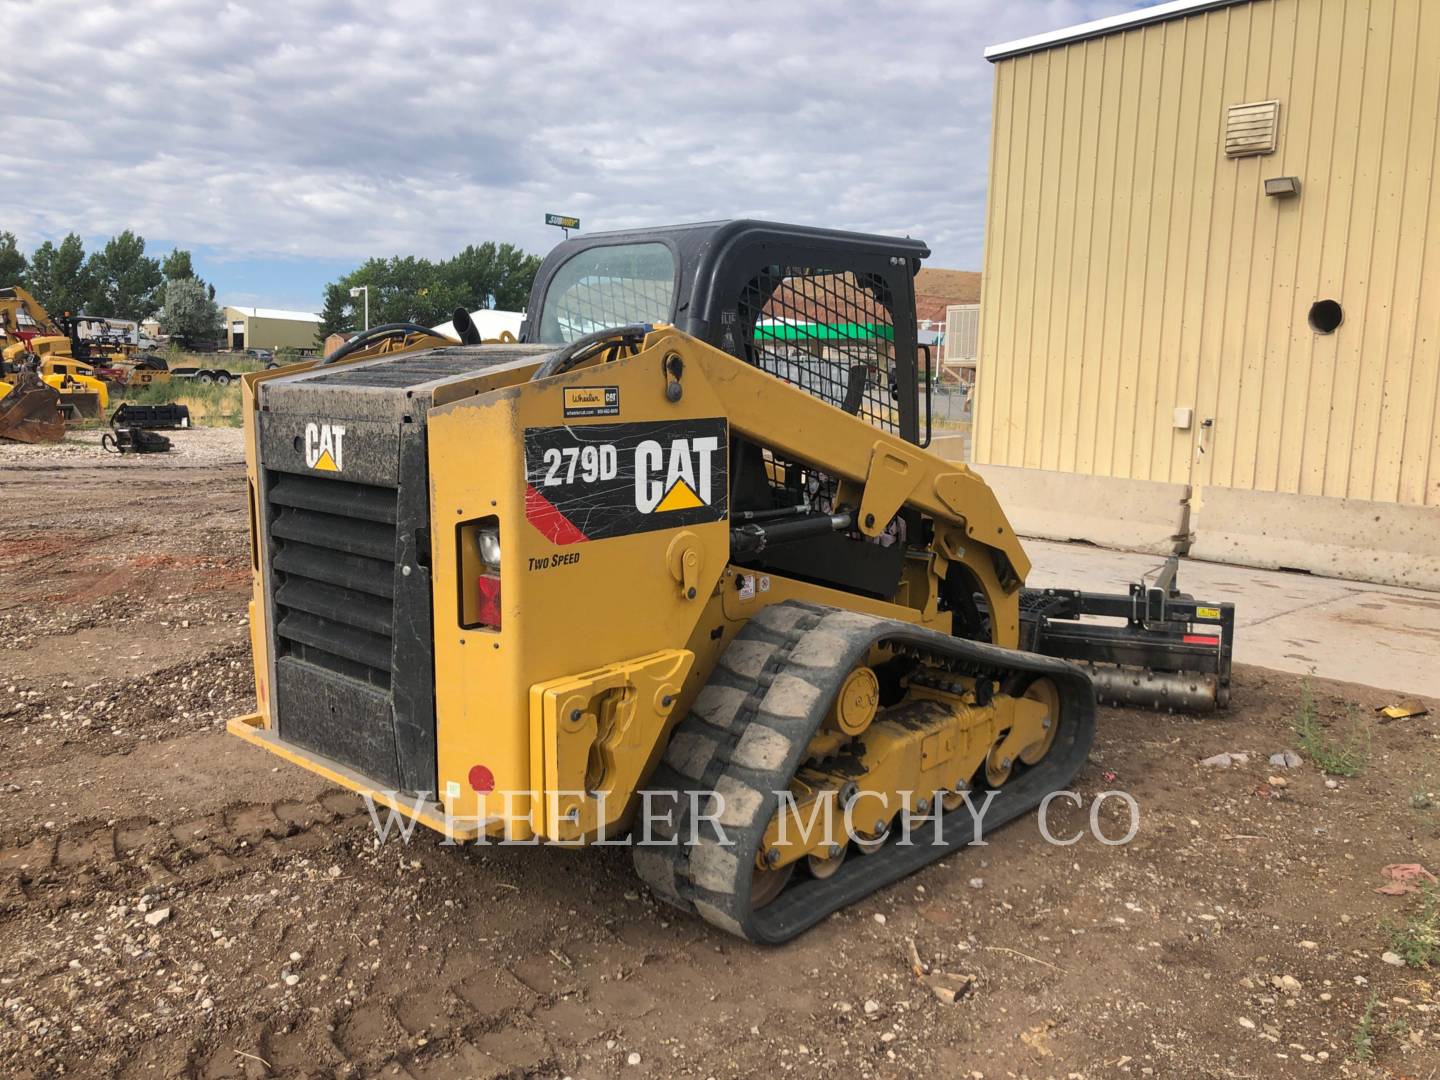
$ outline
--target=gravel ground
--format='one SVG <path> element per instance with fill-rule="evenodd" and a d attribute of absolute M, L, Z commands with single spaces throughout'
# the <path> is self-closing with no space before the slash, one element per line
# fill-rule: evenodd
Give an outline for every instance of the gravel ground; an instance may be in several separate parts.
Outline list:
<path fill-rule="evenodd" d="M 113 454 L 101 448 L 101 438 L 110 429 L 96 428 L 69 431 L 61 442 L 48 444 L 24 444 L 0 441 L 0 470 L 57 467 L 155 470 L 163 455 Z M 243 433 L 240 428 L 196 428 L 164 433 L 172 442 L 172 450 L 163 456 L 169 467 L 215 466 L 243 461 Z"/>
<path fill-rule="evenodd" d="M 1097 744 L 1077 786 L 1083 808 L 1057 802 L 1050 830 L 1063 839 L 1082 832 L 1099 792 L 1127 790 L 1140 804 L 1140 831 L 1128 846 L 1046 844 L 1031 818 L 866 900 L 782 949 L 758 950 L 655 903 L 635 881 L 626 851 L 444 846 L 426 833 L 381 845 L 359 800 L 222 733 L 225 717 L 254 709 L 245 618 L 249 558 L 238 432 L 180 433 L 181 454 L 118 461 L 82 443 L 37 451 L 0 445 L 0 975 L 0 1074 L 9 1077 L 706 1077 L 766 1075 L 892 1077 L 1383 1077 L 1440 1075 L 1440 1002 L 1433 970 L 1389 964 L 1390 925 L 1418 918 L 1420 897 L 1377 894 L 1385 864 L 1440 865 L 1440 702 L 1424 717 L 1380 723 L 1372 710 L 1390 696 L 1346 683 L 1311 681 L 1317 724 L 1332 739 L 1359 730 L 1370 746 L 1358 777 L 1327 778 L 1308 755 L 1292 770 L 1269 765 L 1268 755 L 1298 745 L 1292 729 L 1304 692 L 1299 677 L 1242 667 L 1229 713 L 1206 718 L 1104 710 Z M 932 971 L 975 978 L 957 1003 L 943 1003 L 912 970 L 911 945 Z M 1110 798 L 1097 817 L 1111 838 L 1126 831 L 1124 803 Z M 1227 767 L 1200 764 L 1221 751 L 1247 755 Z"/>

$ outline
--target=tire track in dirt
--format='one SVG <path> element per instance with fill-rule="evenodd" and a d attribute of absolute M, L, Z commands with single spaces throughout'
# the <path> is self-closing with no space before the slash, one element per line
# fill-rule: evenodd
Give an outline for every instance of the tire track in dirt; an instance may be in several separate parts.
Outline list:
<path fill-rule="evenodd" d="M 139 885 L 200 887 L 251 869 L 253 862 L 270 862 L 323 847 L 328 838 L 314 835 L 323 826 L 333 833 L 356 832 L 370 821 L 355 795 L 337 790 L 311 802 L 282 801 L 234 804 L 221 811 L 173 824 L 148 816 L 103 823 L 79 822 L 57 833 L 43 833 L 17 846 L 0 848 L 0 914 L 12 913 L 39 904 L 52 911 L 77 903 L 93 902 L 98 891 L 125 892 Z"/>
<path fill-rule="evenodd" d="M 12 773 L 34 763 L 52 764 L 101 748 L 108 753 L 124 752 L 143 739 L 166 739 L 213 727 L 218 721 L 253 710 L 254 692 L 248 638 L 241 623 L 234 626 L 235 639 L 149 673 L 122 678 L 110 678 L 83 689 L 71 689 L 67 681 L 21 695 L 4 710 L 5 724 L 0 729 L 0 751 Z"/>
<path fill-rule="evenodd" d="M 527 976 L 493 959 L 490 949 L 443 936 L 444 927 L 419 920 L 417 903 L 383 904 L 390 853 L 373 850 L 369 814 L 354 795 L 336 790 L 315 799 L 236 803 L 214 812 L 175 822 L 140 816 L 112 822 L 85 822 L 0 852 L 0 942 L 34 920 L 89 923 L 121 898 L 153 894 L 151 905 L 180 903 L 201 930 L 214 910 L 228 910 L 250 890 L 294 877 L 299 867 L 320 879 L 319 891 L 350 887 L 346 900 L 319 912 L 330 931 L 316 939 L 298 920 L 317 890 L 298 887 L 299 896 L 287 906 L 255 904 L 220 944 L 228 951 L 224 980 L 232 1004 L 215 1011 L 216 1024 L 163 1044 L 132 1046 L 109 1037 L 101 1057 L 85 1059 L 94 1075 L 204 1078 L 381 1075 L 427 1080 L 455 1080 L 565 1071 L 560 1058 L 575 1062 L 575 1050 L 553 1040 L 547 1013 L 563 999 L 584 1000 L 584 989 L 577 980 L 557 991 L 540 972 Z M 304 970 L 304 982 L 275 1009 L 266 1006 L 256 991 L 286 965 Z M 442 872 L 467 872 L 455 851 L 436 850 L 427 861 Z M 639 955 L 607 934 L 597 937 L 609 961 Z M 400 859 L 413 875 L 425 873 L 407 851 Z M 326 986 L 344 987 L 343 998 L 325 1000 Z M 176 957 L 196 955 L 176 942 Z M 53 1060 L 76 1060 L 57 1047 Z M 316 873 L 316 860 L 333 868 Z M 592 1025 L 590 1041 L 603 1033 Z"/>

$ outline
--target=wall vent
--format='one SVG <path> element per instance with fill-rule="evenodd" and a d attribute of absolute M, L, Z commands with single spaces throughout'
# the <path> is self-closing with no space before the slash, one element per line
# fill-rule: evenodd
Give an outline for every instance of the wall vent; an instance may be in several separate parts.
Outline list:
<path fill-rule="evenodd" d="M 1227 110 L 1225 140 L 1226 157 L 1238 157 L 1272 153 L 1277 147 L 1278 130 L 1279 100 L 1231 105 Z"/>

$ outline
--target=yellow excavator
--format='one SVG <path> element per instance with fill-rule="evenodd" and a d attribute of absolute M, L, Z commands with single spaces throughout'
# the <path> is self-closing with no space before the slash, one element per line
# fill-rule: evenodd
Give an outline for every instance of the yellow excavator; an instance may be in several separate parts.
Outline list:
<path fill-rule="evenodd" d="M 663 899 L 749 941 L 781 943 L 870 892 L 971 843 L 980 818 L 986 831 L 1025 815 L 1077 777 L 1094 735 L 1097 685 L 1123 687 L 1119 672 L 1145 667 L 1147 690 L 1185 708 L 1224 703 L 1234 610 L 1195 604 L 1172 586 L 1132 593 L 1130 625 L 1082 631 L 1086 594 L 1024 589 L 1029 560 L 993 493 L 973 470 L 929 452 L 929 382 L 917 340 L 912 277 L 928 251 L 921 242 L 748 220 L 569 238 L 541 264 L 518 343 L 430 346 L 421 327 L 391 329 L 386 352 L 370 341 L 326 361 L 244 376 L 253 564 L 250 618 L 258 710 L 229 722 L 231 733 L 457 840 L 583 844 L 628 837 L 639 876 Z"/>
<path fill-rule="evenodd" d="M 0 289 L 0 335 L 4 335 L 0 353 L 0 437 L 21 441 L 52 441 L 62 437 L 64 420 L 99 417 L 109 408 L 109 389 L 90 362 L 88 344 L 79 340 L 69 315 L 57 322 L 27 290 L 14 286 Z"/>

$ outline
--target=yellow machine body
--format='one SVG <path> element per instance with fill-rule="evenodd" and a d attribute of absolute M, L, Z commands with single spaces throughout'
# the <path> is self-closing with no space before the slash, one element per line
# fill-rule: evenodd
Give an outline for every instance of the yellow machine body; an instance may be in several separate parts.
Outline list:
<path fill-rule="evenodd" d="M 968 568 L 992 615 L 993 644 L 1013 649 L 1019 636 L 1018 593 L 1029 564 L 995 497 L 979 477 L 672 328 L 656 328 L 634 355 L 533 382 L 534 363 L 510 365 L 440 387 L 427 422 L 437 787 L 432 801 L 417 802 L 274 735 L 263 542 L 259 536 L 251 619 L 260 712 L 231 722 L 231 731 L 441 830 L 463 837 L 504 829 L 510 837 L 572 842 L 613 834 L 633 820 L 636 794 L 653 771 L 677 719 L 685 714 L 739 630 L 766 605 L 805 600 L 948 632 L 950 615 L 938 606 L 939 584 L 957 562 Z M 535 489 L 527 483 L 526 431 L 620 423 L 682 430 L 713 422 L 724 434 L 751 436 L 792 460 L 821 460 L 857 513 L 858 530 L 876 538 L 903 507 L 918 509 L 934 526 L 934 539 L 923 558 L 911 557 L 896 595 L 876 600 L 767 572 L 760 587 L 740 589 L 739 576 L 757 576 L 730 564 L 730 524 L 721 507 L 712 520 L 680 528 L 665 528 L 670 482 L 644 529 L 594 542 L 559 542 L 536 525 Z M 487 526 L 499 529 L 500 628 L 475 625 L 476 581 L 484 572 L 474 534 Z M 693 450 L 665 444 L 654 482 L 689 481 L 679 503 L 692 510 L 700 493 Z M 259 489 L 256 394 L 267 379 L 292 375 L 306 367 L 246 375 L 247 454 L 253 495 Z M 604 386 L 621 404 L 617 415 L 579 419 L 566 415 Z M 682 370 L 679 401 L 666 395 L 674 368 Z M 724 490 L 702 493 L 723 504 Z M 1002 582 L 996 566 L 1012 569 Z"/>
<path fill-rule="evenodd" d="M 1005 793 L 996 825 L 1032 811 L 1083 768 L 1094 731 L 1094 687 L 1079 667 L 1035 651 L 1034 605 L 1053 598 L 1023 592 L 1029 561 L 993 493 L 974 471 L 929 452 L 930 373 L 915 331 L 913 274 L 928 251 L 921 242 L 748 220 L 584 236 L 562 242 L 538 269 L 519 342 L 484 344 L 463 310 L 451 345 L 416 323 L 384 324 L 322 362 L 244 376 L 253 581 L 250 616 L 258 711 L 230 721 L 230 732 L 457 840 L 500 838 L 577 846 L 625 838 L 638 874 L 656 896 L 752 942 L 782 943 L 840 908 L 969 842 L 969 795 Z M 937 840 L 921 848 L 891 840 L 928 814 Z"/>

